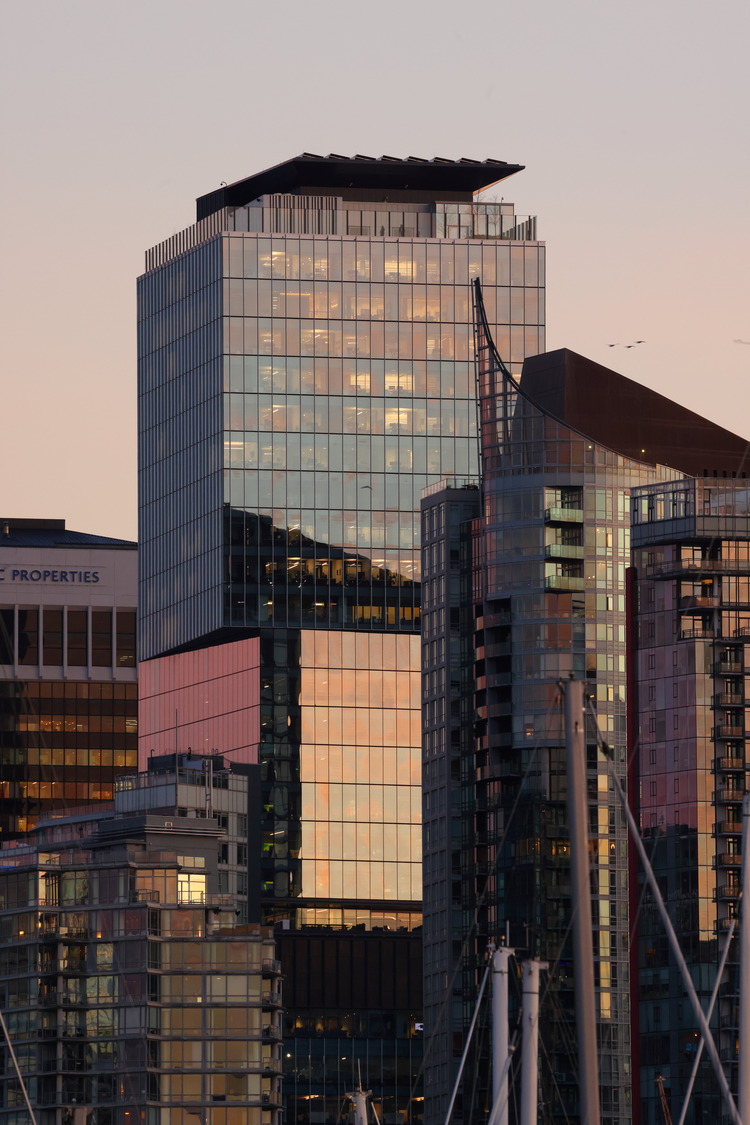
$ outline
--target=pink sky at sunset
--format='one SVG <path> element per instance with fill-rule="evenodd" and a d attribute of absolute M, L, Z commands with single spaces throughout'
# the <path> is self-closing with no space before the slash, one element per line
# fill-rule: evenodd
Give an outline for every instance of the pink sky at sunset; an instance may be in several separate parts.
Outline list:
<path fill-rule="evenodd" d="M 750 345 L 748 297 L 748 85 L 746 56 L 750 11 L 740 0 L 728 0 L 711 10 L 683 0 L 613 5 L 583 0 L 530 0 L 521 6 L 482 0 L 471 6 L 413 2 L 260 5 L 231 0 L 208 7 L 193 0 L 40 1 L 5 7 L 2 67 L 3 140 L 1 273 L 2 279 L 2 515 L 64 517 L 74 529 L 136 537 L 135 288 L 145 249 L 193 222 L 195 197 L 304 151 L 503 159 L 527 166 L 497 192 L 539 219 L 538 232 L 548 245 L 547 347 L 568 346 L 750 437 Z M 607 346 L 643 339 L 635 349 Z"/>

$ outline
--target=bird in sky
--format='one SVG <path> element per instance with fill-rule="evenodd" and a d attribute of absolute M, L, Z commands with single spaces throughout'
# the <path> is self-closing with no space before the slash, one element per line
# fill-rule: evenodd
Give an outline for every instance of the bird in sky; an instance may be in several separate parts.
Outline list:
<path fill-rule="evenodd" d="M 740 344 L 750 345 L 750 341 L 739 338 L 734 338 L 733 342 Z"/>
<path fill-rule="evenodd" d="M 607 346 L 614 347 L 621 346 L 627 348 L 631 348 L 635 346 L 647 342 L 644 340 L 637 340 L 628 344 L 620 343 L 611 343 Z"/>

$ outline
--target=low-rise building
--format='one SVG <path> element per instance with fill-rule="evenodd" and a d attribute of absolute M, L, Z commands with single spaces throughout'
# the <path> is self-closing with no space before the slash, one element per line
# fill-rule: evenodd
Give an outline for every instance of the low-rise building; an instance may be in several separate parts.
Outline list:
<path fill-rule="evenodd" d="M 0 840 L 21 835 L 52 811 L 112 800 L 115 776 L 137 769 L 137 677 L 135 635 L 137 578 L 137 544 L 67 529 L 64 520 L 16 519 L 0 519 L 0 823 Z"/>
<path fill-rule="evenodd" d="M 179 763 L 179 774 L 155 773 L 119 780 L 113 808 L 42 821 L 27 839 L 9 842 L 0 851 L 0 1004 L 39 1125 L 197 1125 L 265 1125 L 276 1125 L 280 1100 L 281 974 L 271 930 L 245 921 L 244 902 L 220 888 L 227 833 L 212 794 L 235 797 L 247 779 L 197 763 L 197 770 Z M 23 1093 L 7 1051 L 0 1081 L 0 1125 L 28 1125 Z M 184 787 L 198 788 L 188 773 L 203 777 L 208 804 L 178 805 Z"/>

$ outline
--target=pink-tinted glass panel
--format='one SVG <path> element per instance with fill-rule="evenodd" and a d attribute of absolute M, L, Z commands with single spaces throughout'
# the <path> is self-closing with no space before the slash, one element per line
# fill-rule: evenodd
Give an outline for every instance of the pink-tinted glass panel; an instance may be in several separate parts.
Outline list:
<path fill-rule="evenodd" d="M 191 750 L 201 754 L 215 752 L 228 756 L 230 762 L 257 763 L 260 722 L 259 639 L 250 638 L 223 645 L 142 662 L 139 667 L 139 769 L 146 769 L 149 756 Z"/>

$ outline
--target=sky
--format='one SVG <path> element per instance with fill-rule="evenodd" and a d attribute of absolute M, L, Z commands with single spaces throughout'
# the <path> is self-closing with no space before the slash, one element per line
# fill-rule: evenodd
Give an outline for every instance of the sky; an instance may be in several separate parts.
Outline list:
<path fill-rule="evenodd" d="M 569 347 L 658 391 L 750 438 L 750 311 L 748 301 L 750 144 L 748 134 L 750 7 L 745 0 L 719 0 L 711 7 L 688 0 L 524 0 L 477 0 L 472 4 L 394 0 L 372 3 L 223 0 L 37 0 L 23 5 L 1 0 L 3 34 L 0 49 L 0 420 L 0 516 L 65 518 L 69 528 L 128 538 L 137 536 L 135 289 L 145 250 L 194 222 L 196 197 L 303 152 L 492 159 L 526 166 L 500 188 L 520 214 L 538 215 L 538 236 L 547 243 L 547 347 Z"/>

